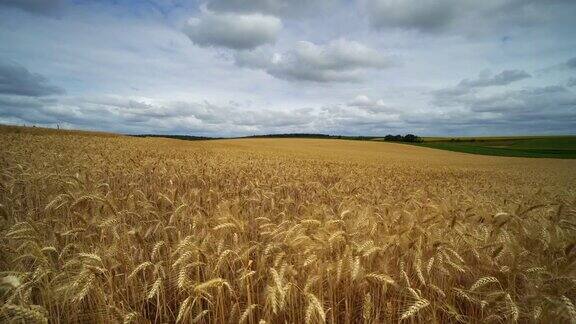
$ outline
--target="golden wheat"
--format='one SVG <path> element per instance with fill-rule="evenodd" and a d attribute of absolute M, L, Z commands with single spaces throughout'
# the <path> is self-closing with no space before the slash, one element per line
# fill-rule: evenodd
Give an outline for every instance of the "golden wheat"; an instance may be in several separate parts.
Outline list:
<path fill-rule="evenodd" d="M 576 298 L 576 163 L 570 160 L 506 158 L 468 155 L 395 144 L 330 140 L 264 139 L 189 142 L 156 138 L 134 138 L 116 135 L 32 130 L 0 127 L 0 322 L 103 323 L 391 323 L 400 321 L 434 323 L 476 322 L 574 322 Z"/>

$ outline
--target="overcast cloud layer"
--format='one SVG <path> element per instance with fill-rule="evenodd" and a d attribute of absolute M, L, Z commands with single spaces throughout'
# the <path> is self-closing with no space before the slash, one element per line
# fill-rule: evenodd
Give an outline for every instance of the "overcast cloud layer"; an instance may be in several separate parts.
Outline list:
<path fill-rule="evenodd" d="M 354 135 L 380 135 L 409 132 L 424 135 L 576 134 L 576 22 L 576 1 L 566 0 L 216 0 L 197 1 L 171 0 L 104 1 L 82 0 L 0 0 L 0 123 L 103 130 L 125 133 L 145 133 L 226 136 L 296 132 Z"/>

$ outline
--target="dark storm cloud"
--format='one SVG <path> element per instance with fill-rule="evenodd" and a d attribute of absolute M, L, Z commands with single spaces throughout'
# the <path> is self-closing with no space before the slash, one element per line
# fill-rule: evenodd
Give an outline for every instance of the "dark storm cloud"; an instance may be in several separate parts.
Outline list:
<path fill-rule="evenodd" d="M 410 0 L 404 1 L 376 0 L 366 0 L 365 4 L 372 26 L 376 28 L 394 27 L 427 31 L 436 31 L 446 28 L 455 19 L 459 5 L 457 1 L 446 0 L 430 1 L 431 0 L 417 1 Z"/>
<path fill-rule="evenodd" d="M 339 0 L 211 0 L 207 2 L 207 6 L 210 10 L 226 12 L 253 13 L 261 13 L 282 16 L 290 16 L 292 17 L 304 14 L 316 14 L 320 11 L 332 7 L 342 1 Z"/>
<path fill-rule="evenodd" d="M 453 32 L 476 33 L 497 28 L 520 27 L 528 27 L 537 25 L 546 24 L 561 16 L 566 19 L 569 25 L 574 25 L 573 20 L 568 13 L 576 13 L 576 5 L 575 1 L 559 0 L 494 0 L 490 1 L 462 0 L 363 0 L 364 8 L 373 27 L 378 29 L 389 28 L 396 28 L 420 31 L 426 33 L 432 33 L 449 30 Z"/>
<path fill-rule="evenodd" d="M 0 62 L 0 94 L 8 94 L 37 97 L 64 93 L 64 90 L 58 87 L 51 85 L 45 77 L 39 74 L 28 71 L 25 67 L 15 64 Z"/>
<path fill-rule="evenodd" d="M 529 78 L 532 76 L 526 72 L 522 70 L 506 70 L 494 76 L 480 76 L 476 79 L 466 79 L 461 81 L 459 85 L 460 87 L 469 88 L 485 87 L 494 86 L 501 86 L 510 84 L 514 82 Z"/>
<path fill-rule="evenodd" d="M 0 7 L 11 7 L 20 9 L 31 13 L 44 15 L 53 13 L 58 11 L 62 6 L 65 0 L 0 0 Z"/>
<path fill-rule="evenodd" d="M 572 57 L 574 58 L 569 59 L 565 64 L 566 67 L 570 69 L 576 69 L 576 57 Z"/>

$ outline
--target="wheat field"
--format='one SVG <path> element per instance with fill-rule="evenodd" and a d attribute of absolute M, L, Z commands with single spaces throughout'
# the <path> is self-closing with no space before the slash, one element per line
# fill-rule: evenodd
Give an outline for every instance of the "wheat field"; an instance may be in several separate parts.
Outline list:
<path fill-rule="evenodd" d="M 470 155 L 398 144 L 332 140 L 286 139 L 256 139 L 191 142 L 157 138 L 136 138 L 112 135 L 2 127 L 0 133 L 0 322 L 17 323 L 406 323 L 576 323 L 576 163 L 571 160 L 509 158 Z"/>

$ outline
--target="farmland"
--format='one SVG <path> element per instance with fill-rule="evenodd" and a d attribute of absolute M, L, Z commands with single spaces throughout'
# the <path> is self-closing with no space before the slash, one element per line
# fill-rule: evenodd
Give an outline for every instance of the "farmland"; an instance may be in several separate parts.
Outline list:
<path fill-rule="evenodd" d="M 411 322 L 434 323 L 479 322 L 495 323 L 510 322 L 569 323 L 576 318 L 576 160 L 511 158 L 464 154 L 411 145 L 366 141 L 272 138 L 196 141 L 156 138 L 136 138 L 111 134 L 0 127 L 0 321 L 122 323 L 352 323 Z"/>
<path fill-rule="evenodd" d="M 534 157 L 547 158 L 576 158 L 576 136 L 552 136 L 540 137 L 534 136 L 532 137 L 490 137 L 468 138 L 425 138 L 424 142 L 417 145 L 433 148 L 466 153 L 499 156 Z"/>

